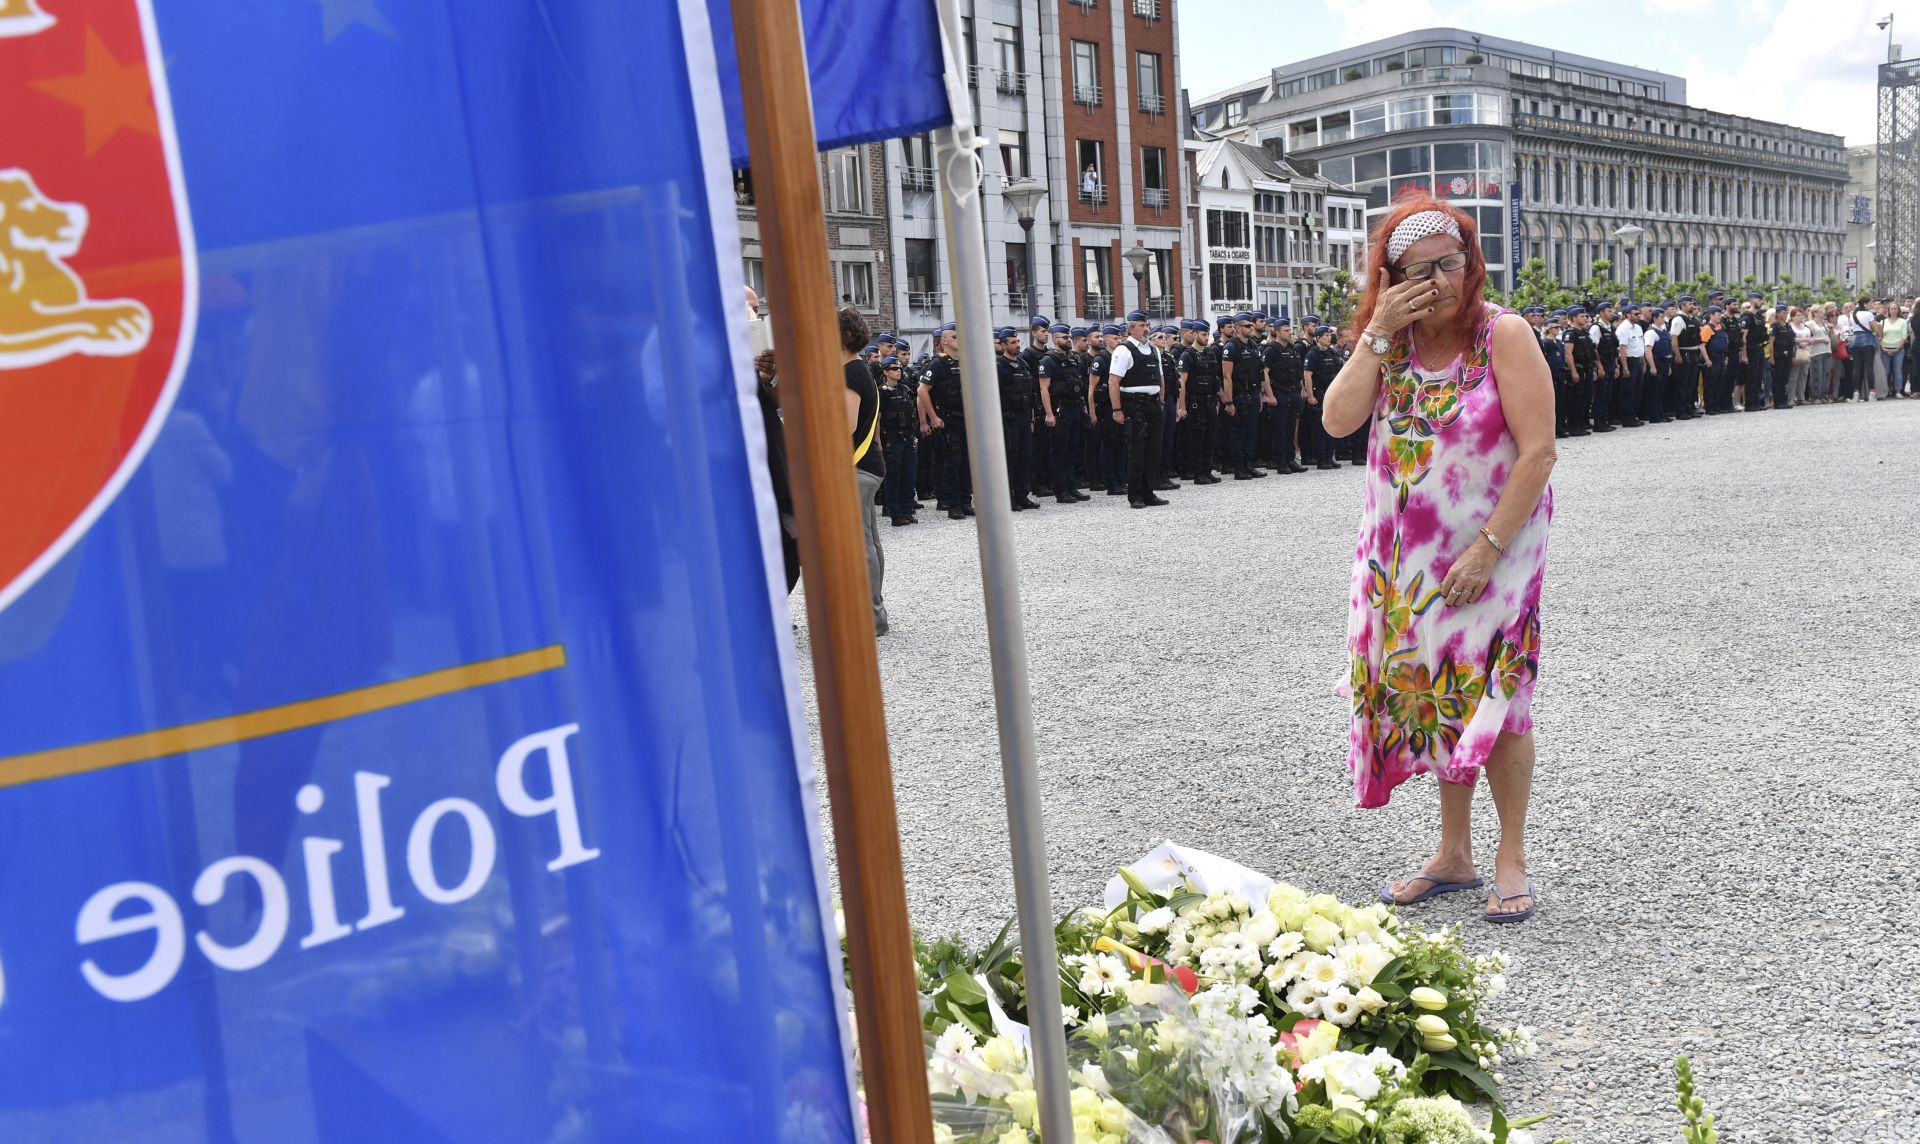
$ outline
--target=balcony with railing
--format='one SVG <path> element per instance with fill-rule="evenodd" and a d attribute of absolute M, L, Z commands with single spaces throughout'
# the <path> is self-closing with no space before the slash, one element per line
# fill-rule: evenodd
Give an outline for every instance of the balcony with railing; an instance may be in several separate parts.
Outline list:
<path fill-rule="evenodd" d="M 1159 210 L 1166 209 L 1170 204 L 1170 191 L 1165 188 L 1145 187 L 1142 191 L 1142 200 L 1143 206 Z"/>
<path fill-rule="evenodd" d="M 1073 88 L 1073 102 L 1086 107 L 1098 107 L 1101 103 L 1101 87 L 1097 84 L 1090 84 L 1074 83 Z"/>
<path fill-rule="evenodd" d="M 1169 295 L 1149 298 L 1146 310 L 1150 317 L 1158 319 L 1171 319 L 1174 315 L 1174 300 Z"/>
<path fill-rule="evenodd" d="M 1027 77 L 1024 73 L 1001 70 L 997 73 L 996 87 L 998 92 L 1003 95 L 1025 95 L 1027 90 Z"/>
<path fill-rule="evenodd" d="M 1082 183 L 1078 192 L 1078 199 L 1081 204 L 1099 207 L 1104 206 L 1107 202 L 1107 191 L 1103 184 L 1097 184 L 1090 188 Z"/>
<path fill-rule="evenodd" d="M 1133 15 L 1144 18 L 1150 21 L 1159 20 L 1162 16 L 1162 0 L 1130 0 L 1130 9 Z"/>
<path fill-rule="evenodd" d="M 1070 0 L 1070 2 L 1083 9 L 1083 11 L 1090 11 L 1097 6 L 1098 0 Z"/>
<path fill-rule="evenodd" d="M 901 172 L 901 186 L 904 191 L 933 192 L 936 188 L 934 169 L 927 167 L 906 166 Z"/>
<path fill-rule="evenodd" d="M 1139 111 L 1152 116 L 1158 116 L 1164 114 L 1165 108 L 1164 96 L 1157 92 L 1142 91 L 1138 98 Z"/>
<path fill-rule="evenodd" d="M 944 307 L 946 295 L 944 291 L 936 290 L 909 290 L 908 295 L 908 305 L 911 310 L 939 313 Z"/>
<path fill-rule="evenodd" d="M 981 84 L 982 79 L 991 69 L 985 65 L 977 64 L 969 64 L 967 68 L 968 87 L 977 89 Z"/>
<path fill-rule="evenodd" d="M 1096 320 L 1114 313 L 1115 298 L 1110 294 L 1089 292 L 1083 295 L 1082 313 L 1092 320 Z"/>

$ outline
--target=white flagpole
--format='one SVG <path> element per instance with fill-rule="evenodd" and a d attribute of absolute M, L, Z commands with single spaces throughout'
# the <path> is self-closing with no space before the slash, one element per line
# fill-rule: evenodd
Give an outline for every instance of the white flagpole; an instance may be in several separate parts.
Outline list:
<path fill-rule="evenodd" d="M 934 132 L 954 293 L 969 452 L 975 494 L 977 527 L 1026 995 L 1041 1134 L 1048 1142 L 1073 1140 L 1058 967 L 1034 732 L 995 357 L 989 331 L 991 317 L 980 189 L 979 149 L 984 146 L 971 121 L 971 102 L 958 70 L 961 35 L 957 0 L 936 0 L 942 27 L 944 66 L 954 125 Z"/>

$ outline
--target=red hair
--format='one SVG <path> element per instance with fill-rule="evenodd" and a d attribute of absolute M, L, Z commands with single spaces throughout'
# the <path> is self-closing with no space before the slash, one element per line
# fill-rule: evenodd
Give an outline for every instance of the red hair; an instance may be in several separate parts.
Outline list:
<path fill-rule="evenodd" d="M 1483 301 L 1487 272 L 1473 216 L 1428 194 L 1416 193 L 1403 197 L 1388 213 L 1381 217 L 1369 236 L 1365 291 L 1354 313 L 1351 329 L 1356 332 L 1364 330 L 1370 322 L 1377 304 L 1377 285 L 1382 269 L 1390 269 L 1386 248 L 1395 229 L 1410 216 L 1426 211 L 1436 211 L 1449 215 L 1458 224 L 1468 261 L 1464 269 L 1456 331 L 1462 341 L 1471 340 L 1484 312 Z"/>

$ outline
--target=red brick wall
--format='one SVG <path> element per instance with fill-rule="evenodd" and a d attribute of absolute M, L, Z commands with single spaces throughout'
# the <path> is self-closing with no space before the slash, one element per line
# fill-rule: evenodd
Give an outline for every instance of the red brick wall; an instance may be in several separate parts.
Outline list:
<path fill-rule="evenodd" d="M 1068 217 L 1073 222 L 1118 224 L 1121 218 L 1118 203 L 1120 165 L 1130 160 L 1118 153 L 1114 85 L 1116 60 L 1112 40 L 1110 3 L 1122 3 L 1126 0 L 1108 0 L 1085 9 L 1069 0 L 1056 0 L 1061 36 L 1061 61 L 1062 91 L 1065 108 L 1063 123 L 1068 161 L 1072 164 Z M 1092 108 L 1074 102 L 1073 40 L 1092 42 L 1098 46 L 1101 104 Z M 1107 196 L 1104 206 L 1082 204 L 1079 193 L 1082 165 L 1079 161 L 1079 142 L 1096 139 L 1103 146 L 1102 177 Z"/>
<path fill-rule="evenodd" d="M 1134 212 L 1138 225 L 1180 227 L 1182 206 L 1180 192 L 1179 167 L 1183 160 L 1178 120 L 1178 91 L 1173 88 L 1174 50 L 1173 22 L 1165 17 L 1152 21 L 1135 14 L 1130 3 L 1125 10 L 1126 59 L 1119 62 L 1129 79 L 1130 99 L 1126 108 L 1133 152 L 1127 159 L 1134 173 Z M 1148 52 L 1159 56 L 1163 115 L 1152 115 L 1140 109 L 1136 53 Z M 1142 147 L 1159 146 L 1164 152 L 1163 180 L 1169 192 L 1168 207 L 1158 209 L 1146 208 L 1140 190 L 1145 187 Z M 1172 0 L 1163 0 L 1162 13 L 1171 12 Z"/>

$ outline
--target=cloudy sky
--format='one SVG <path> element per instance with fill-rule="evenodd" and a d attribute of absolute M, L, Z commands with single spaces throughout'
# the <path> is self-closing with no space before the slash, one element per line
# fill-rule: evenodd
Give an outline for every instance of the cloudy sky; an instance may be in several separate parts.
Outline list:
<path fill-rule="evenodd" d="M 1556 0 L 1503 0 L 1494 19 L 1485 0 L 1178 0 L 1181 80 L 1195 99 L 1287 63 L 1397 33 L 1430 27 L 1454 27 L 1674 74 L 1687 79 L 1690 104 L 1843 134 L 1849 145 L 1872 144 L 1875 134 L 1875 66 L 1885 59 L 1887 38 L 1874 24 L 1894 13 L 1893 35 L 1907 57 L 1920 56 L 1920 0 L 1728 0 L 1710 5 L 1699 0 L 1622 0 L 1610 5 L 1569 5 Z"/>

